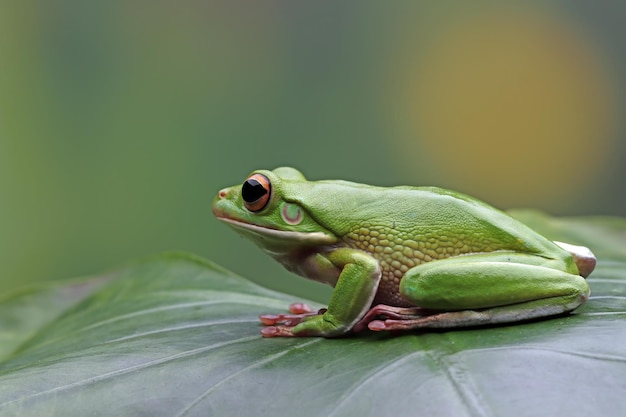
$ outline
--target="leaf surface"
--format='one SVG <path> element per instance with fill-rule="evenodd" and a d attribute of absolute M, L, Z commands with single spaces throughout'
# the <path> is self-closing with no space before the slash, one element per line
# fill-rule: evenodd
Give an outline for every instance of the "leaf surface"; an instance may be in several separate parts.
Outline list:
<path fill-rule="evenodd" d="M 568 316 L 522 324 L 489 328 L 405 334 L 399 337 L 377 334 L 331 340 L 317 338 L 261 339 L 257 314 L 284 311 L 294 297 L 266 290 L 205 260 L 186 254 L 166 254 L 139 261 L 106 276 L 17 293 L 0 301 L 3 346 L 0 352 L 0 415 L 15 416 L 51 415 L 74 416 L 96 415 L 205 416 L 391 416 L 406 415 L 461 416 L 622 415 L 626 403 L 626 222 L 619 219 L 554 219 L 533 212 L 512 213 L 552 238 L 588 245 L 602 257 L 595 272 L 588 279 L 593 292 L 589 302 Z"/>

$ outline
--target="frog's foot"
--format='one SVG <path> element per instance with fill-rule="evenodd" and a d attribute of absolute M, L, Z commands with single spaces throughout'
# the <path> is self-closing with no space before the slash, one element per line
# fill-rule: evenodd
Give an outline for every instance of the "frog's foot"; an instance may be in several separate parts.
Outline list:
<path fill-rule="evenodd" d="M 390 306 L 382 304 L 378 304 L 370 309 L 353 328 L 353 332 L 359 332 L 369 328 L 376 331 L 383 330 L 388 330 L 384 328 L 381 329 L 379 323 L 385 323 L 390 320 L 399 321 L 409 321 L 424 317 L 430 314 L 427 310 L 420 307 L 406 307 L 408 308 Z M 374 323 L 373 328 L 370 324 Z M 384 318 L 384 320 L 379 319 Z"/>
<path fill-rule="evenodd" d="M 561 303 L 546 304 L 544 300 L 533 300 L 522 303 L 475 310 L 432 312 L 421 316 L 403 316 L 373 320 L 367 323 L 369 329 L 375 331 L 397 331 L 413 329 L 439 329 L 482 326 L 526 321 L 566 314 L 585 302 L 588 296 L 587 294 L 574 295 L 575 299 L 571 301 L 571 296 L 560 297 L 570 300 L 569 304 Z"/>
<path fill-rule="evenodd" d="M 399 331 L 415 329 L 436 328 L 468 327 L 499 323 L 490 312 L 500 310 L 500 308 L 494 308 L 481 311 L 473 311 L 471 310 L 435 313 L 419 317 L 415 316 L 412 318 L 404 317 L 381 320 L 373 320 L 368 323 L 368 328 L 373 331 Z M 510 319 L 505 321 L 511 321 Z"/>
<path fill-rule="evenodd" d="M 261 330 L 261 334 L 265 337 L 286 337 L 295 336 L 291 331 L 291 329 L 303 321 L 310 317 L 325 313 L 326 309 L 322 309 L 316 311 L 308 305 L 303 303 L 292 303 L 289 307 L 290 314 L 268 314 L 260 315 L 259 318 L 262 324 L 269 327 L 266 327 Z"/>

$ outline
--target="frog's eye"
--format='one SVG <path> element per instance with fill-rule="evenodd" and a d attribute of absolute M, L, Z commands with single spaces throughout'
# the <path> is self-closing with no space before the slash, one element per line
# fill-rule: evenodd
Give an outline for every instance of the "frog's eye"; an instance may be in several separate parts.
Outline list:
<path fill-rule="evenodd" d="M 269 201 L 271 192 L 271 184 L 268 178 L 260 174 L 253 174 L 242 184 L 242 197 L 246 208 L 252 212 L 256 212 L 262 210 L 266 206 Z"/>

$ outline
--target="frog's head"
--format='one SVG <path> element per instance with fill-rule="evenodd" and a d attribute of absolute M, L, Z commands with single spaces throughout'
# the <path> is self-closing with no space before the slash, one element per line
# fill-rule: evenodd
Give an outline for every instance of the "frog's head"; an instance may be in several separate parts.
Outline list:
<path fill-rule="evenodd" d="M 304 207 L 298 191 L 308 188 L 310 184 L 300 172 L 293 168 L 281 167 L 272 171 L 260 170 L 252 172 L 242 184 L 222 189 L 214 199 L 212 205 L 212 210 L 215 216 L 260 246 L 271 251 L 287 247 L 328 245 L 337 242 L 337 237 L 318 223 Z"/>

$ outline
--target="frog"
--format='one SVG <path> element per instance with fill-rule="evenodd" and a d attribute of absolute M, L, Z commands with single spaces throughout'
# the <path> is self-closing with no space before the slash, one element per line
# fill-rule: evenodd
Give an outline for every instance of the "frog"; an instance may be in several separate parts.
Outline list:
<path fill-rule="evenodd" d="M 271 170 L 255 170 L 240 184 L 219 190 L 212 203 L 212 212 L 218 219 L 255 244 L 293 273 L 334 287 L 327 307 L 316 311 L 305 303 L 293 302 L 284 313 L 259 315 L 263 337 L 343 337 L 366 331 L 400 333 L 411 330 L 419 332 L 515 324 L 569 314 L 588 300 L 590 289 L 586 279 L 596 266 L 596 257 L 587 247 L 550 240 L 504 212 L 480 200 L 458 192 L 432 186 L 404 186 L 382 187 L 341 180 L 308 181 L 301 172 L 291 167 L 281 167 Z"/>

